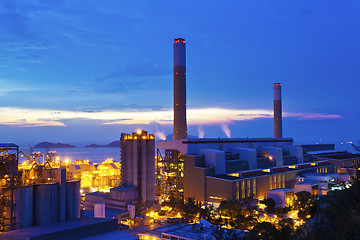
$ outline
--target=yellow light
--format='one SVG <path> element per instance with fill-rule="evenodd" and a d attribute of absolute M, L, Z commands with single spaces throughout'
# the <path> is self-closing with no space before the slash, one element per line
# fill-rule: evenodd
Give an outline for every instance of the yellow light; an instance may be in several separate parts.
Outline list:
<path fill-rule="evenodd" d="M 273 157 L 271 156 L 269 156 L 269 160 L 273 160 Z"/>
<path fill-rule="evenodd" d="M 142 130 L 137 130 L 137 134 L 141 134 L 142 132 Z"/>
<path fill-rule="evenodd" d="M 136 140 L 137 138 L 135 135 L 134 139 Z"/>
<path fill-rule="evenodd" d="M 142 136 L 142 139 L 147 139 L 147 137 L 146 136 Z"/>

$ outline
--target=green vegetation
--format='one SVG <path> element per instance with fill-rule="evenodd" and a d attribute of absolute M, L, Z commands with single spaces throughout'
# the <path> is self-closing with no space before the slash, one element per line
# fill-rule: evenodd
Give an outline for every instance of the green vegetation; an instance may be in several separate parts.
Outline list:
<path fill-rule="evenodd" d="M 266 198 L 262 201 L 266 206 L 266 211 L 269 213 L 273 213 L 275 209 L 276 203 L 274 199 L 272 198 Z"/>
<path fill-rule="evenodd" d="M 356 172 L 352 179 L 352 186 L 343 190 L 330 192 L 328 195 L 320 198 L 315 207 L 313 217 L 308 220 L 304 227 L 300 237 L 305 240 L 310 239 L 342 240 L 349 239 L 360 239 L 360 176 L 359 165 Z"/>

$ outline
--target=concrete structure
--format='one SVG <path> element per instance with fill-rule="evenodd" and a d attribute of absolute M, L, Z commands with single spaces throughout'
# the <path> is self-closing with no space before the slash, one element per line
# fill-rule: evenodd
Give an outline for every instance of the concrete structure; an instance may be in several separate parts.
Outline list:
<path fill-rule="evenodd" d="M 137 204 L 137 188 L 133 186 L 120 186 L 110 189 L 110 193 L 98 192 L 90 193 L 85 195 L 85 210 L 93 211 L 96 204 L 100 202 L 105 204 L 105 208 L 109 208 L 121 210 L 126 210 L 128 205 L 131 204 Z"/>
<path fill-rule="evenodd" d="M 282 109 L 281 90 L 281 84 L 279 83 L 274 83 L 273 88 L 273 97 L 274 117 L 274 138 L 281 138 L 283 137 L 282 130 Z"/>
<path fill-rule="evenodd" d="M 140 240 L 199 240 L 216 240 L 212 233 L 217 228 L 213 227 L 210 227 L 208 222 L 206 220 L 202 220 L 199 224 L 188 224 L 180 223 L 173 225 L 161 228 L 156 229 L 145 233 L 138 234 Z M 238 233 L 241 238 L 246 234 L 244 230 L 228 229 L 222 229 L 226 232 L 233 232 Z"/>
<path fill-rule="evenodd" d="M 0 240 L 32 240 L 49 239 L 53 240 L 74 239 L 80 239 L 99 234 L 110 232 L 117 230 L 118 226 L 118 223 L 116 219 L 102 219 L 84 218 L 80 218 L 82 219 L 77 219 L 65 221 L 33 227 L 16 230 L 0 234 Z M 126 239 L 125 237 L 120 239 Z"/>
<path fill-rule="evenodd" d="M 155 199 L 155 139 L 153 134 L 147 135 L 146 131 L 141 130 L 137 132 L 133 132 L 132 135 L 124 133 L 121 134 L 121 140 L 122 182 L 122 186 L 135 186 L 137 189 L 137 202 L 142 205 L 148 202 L 153 202 Z"/>
<path fill-rule="evenodd" d="M 173 46 L 174 70 L 174 114 L 173 135 L 173 140 L 187 138 L 186 108 L 186 50 L 185 39 L 179 38 L 174 40 Z"/>
<path fill-rule="evenodd" d="M 94 206 L 94 218 L 105 218 L 105 203 L 95 203 Z"/>
<path fill-rule="evenodd" d="M 277 189 L 268 190 L 267 193 L 267 197 L 270 198 L 274 199 L 274 200 L 276 203 L 276 207 L 288 207 L 292 205 L 294 198 L 294 188 L 279 188 Z"/>
<path fill-rule="evenodd" d="M 236 201 L 253 196 L 261 198 L 267 196 L 267 190 L 279 188 L 294 188 L 296 176 L 299 172 L 306 171 L 316 172 L 319 163 L 303 163 L 303 155 L 302 148 L 293 145 L 293 140 L 289 138 L 276 139 L 272 138 L 234 138 L 232 139 L 183 139 L 171 141 L 158 142 L 157 146 L 158 152 L 171 150 L 179 155 L 183 156 L 183 172 L 180 172 L 179 176 L 183 176 L 183 188 L 178 192 L 183 192 L 185 198 L 194 198 L 199 201 L 206 202 L 218 203 L 224 200 L 231 200 Z M 157 165 L 158 173 L 157 179 L 164 179 L 163 188 L 171 187 L 168 183 L 172 175 L 167 166 L 161 162 Z M 331 168 L 329 171 L 335 171 L 335 166 L 330 164 L 327 160 L 319 165 L 326 163 Z"/>

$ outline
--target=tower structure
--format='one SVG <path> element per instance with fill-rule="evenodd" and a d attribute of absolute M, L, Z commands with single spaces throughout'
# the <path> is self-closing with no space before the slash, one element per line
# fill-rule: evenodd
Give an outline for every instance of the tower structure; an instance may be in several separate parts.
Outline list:
<path fill-rule="evenodd" d="M 135 186 L 137 189 L 137 204 L 143 204 L 147 202 L 153 202 L 155 199 L 155 139 L 153 134 L 147 135 L 146 131 L 140 130 L 131 134 L 121 133 L 121 158 L 122 166 L 121 170 L 122 176 L 122 186 Z"/>
<path fill-rule="evenodd" d="M 174 39 L 173 48 L 174 80 L 174 113 L 173 134 L 173 140 L 187 138 L 186 108 L 186 49 L 185 40 L 181 38 L 176 38 L 178 39 Z"/>
<path fill-rule="evenodd" d="M 274 117 L 274 138 L 282 138 L 282 109 L 281 90 L 281 83 L 274 83 L 273 88 L 273 97 Z"/>

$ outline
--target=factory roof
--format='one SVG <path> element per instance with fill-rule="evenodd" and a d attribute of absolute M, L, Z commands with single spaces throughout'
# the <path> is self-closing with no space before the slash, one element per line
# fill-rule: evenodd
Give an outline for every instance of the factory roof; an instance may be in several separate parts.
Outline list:
<path fill-rule="evenodd" d="M 116 216 L 124 213 L 128 211 L 124 210 L 121 210 L 109 208 L 105 207 L 105 217 L 108 218 L 115 218 Z M 90 217 L 93 218 L 94 216 L 94 211 L 85 210 L 84 212 L 84 216 L 86 217 Z"/>
<path fill-rule="evenodd" d="M 100 197 L 104 197 L 108 198 L 109 197 L 109 193 L 101 192 L 95 192 L 91 193 L 85 194 L 88 195 Z"/>
<path fill-rule="evenodd" d="M 206 143 L 228 143 L 247 142 L 293 142 L 293 139 L 291 138 L 190 138 L 188 139 L 183 139 L 183 142 L 181 142 L 187 144 Z"/>
<path fill-rule="evenodd" d="M 138 239 L 138 237 L 131 235 L 122 231 L 116 230 L 114 231 L 113 231 L 101 234 L 89 236 L 90 237 L 81 238 L 81 240 L 111 240 L 115 239 L 128 240 L 134 240 Z"/>
<path fill-rule="evenodd" d="M 118 190 L 123 190 L 121 191 L 130 190 L 136 188 L 135 186 L 118 186 L 111 189 Z"/>
<path fill-rule="evenodd" d="M 275 188 L 277 189 L 268 190 L 268 192 L 285 192 L 285 193 L 289 192 L 293 192 L 294 190 L 294 188 Z"/>
<path fill-rule="evenodd" d="M 49 224 L 38 226 L 15 230 L 1 234 L 1 239 L 7 240 L 8 239 L 26 240 L 37 239 L 51 239 L 55 240 L 60 239 L 80 239 L 84 237 L 90 236 L 94 234 L 99 234 L 110 231 L 113 231 L 117 229 L 117 219 L 86 218 L 79 218 L 81 219 L 76 219 Z"/>
<path fill-rule="evenodd" d="M 313 155 L 331 154 L 345 153 L 349 153 L 347 151 L 341 150 L 321 150 L 319 151 L 309 151 L 306 153 Z"/>

